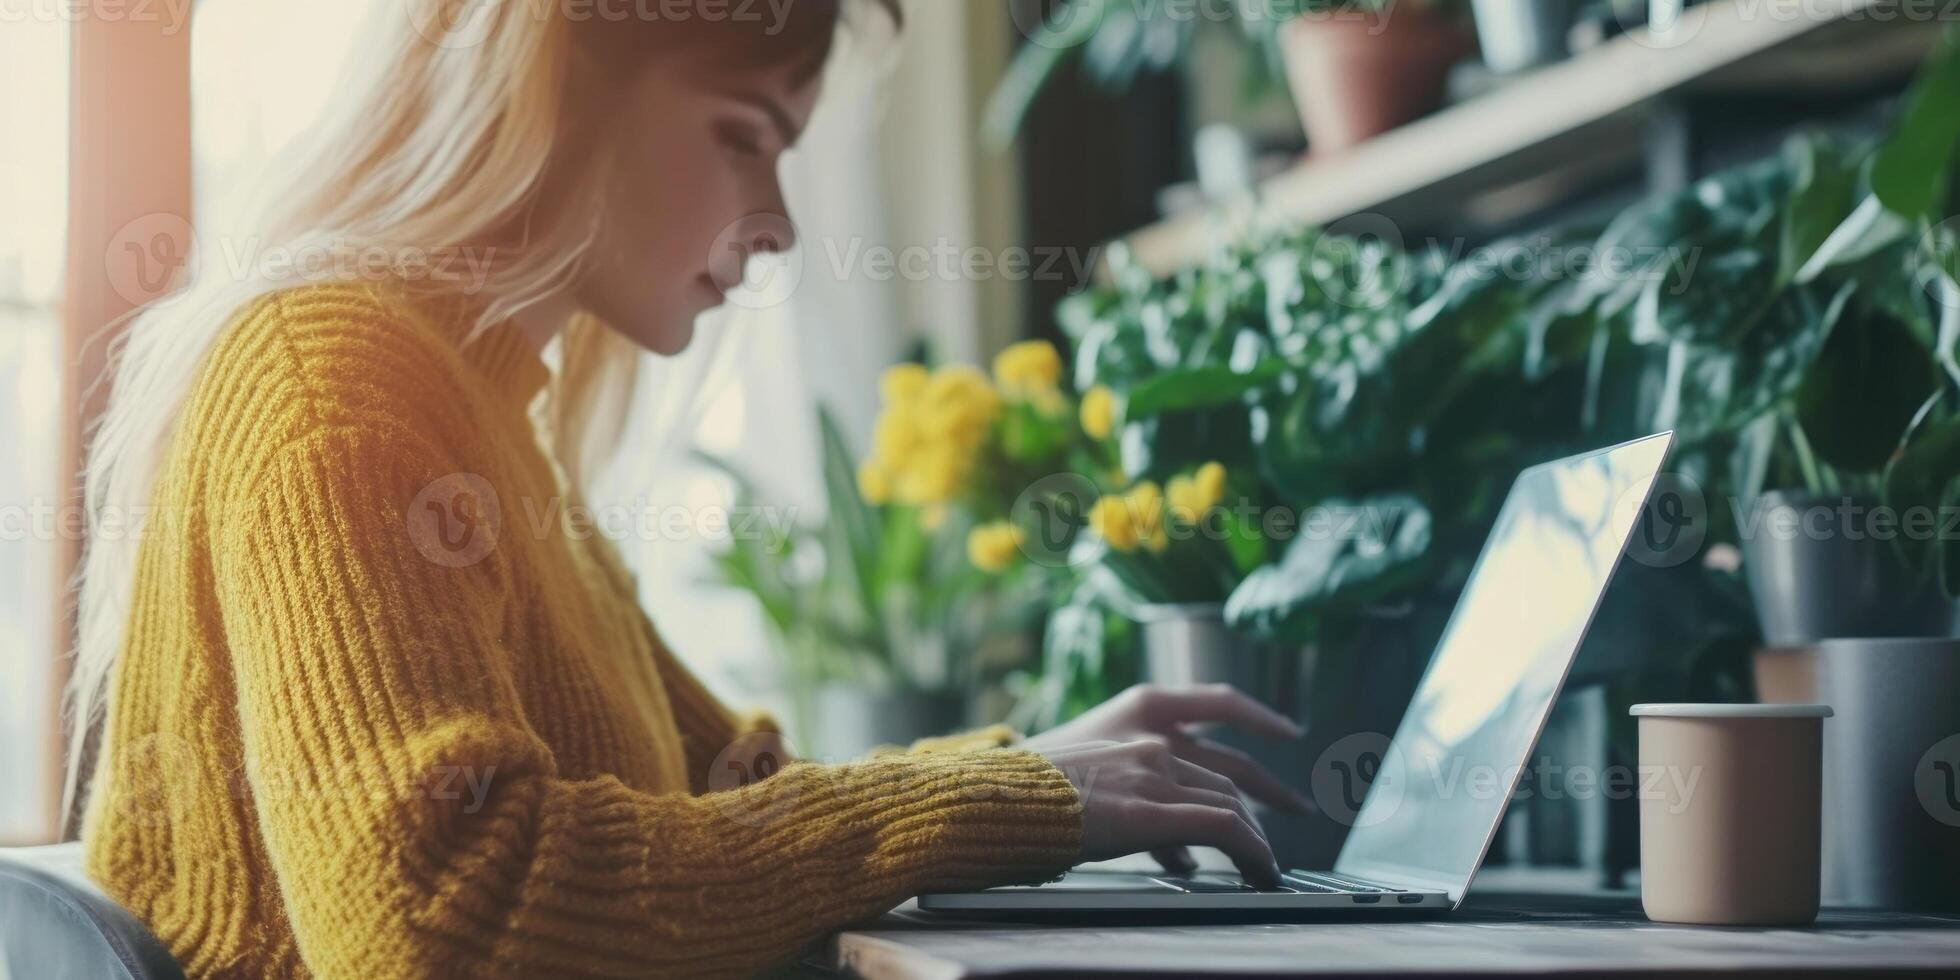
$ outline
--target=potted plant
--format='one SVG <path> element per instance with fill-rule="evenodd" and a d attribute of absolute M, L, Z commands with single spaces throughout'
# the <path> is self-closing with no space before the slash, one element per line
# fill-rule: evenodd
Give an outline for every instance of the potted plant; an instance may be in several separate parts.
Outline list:
<path fill-rule="evenodd" d="M 1750 697 L 1749 654 L 1761 638 L 1742 568 L 1769 561 L 1750 555 L 1749 507 L 1766 488 L 1864 494 L 1896 508 L 1960 508 L 1960 255 L 1942 207 L 1960 137 L 1960 46 L 1949 41 L 1932 56 L 1893 133 L 1872 150 L 1806 136 L 1778 155 L 1631 208 L 1606 226 L 1557 229 L 1455 255 L 1308 231 L 1263 236 L 1222 249 L 1202 267 L 1157 280 L 1113 254 L 1111 285 L 1070 298 L 1057 314 L 1074 347 L 1077 390 L 1110 390 L 1125 479 L 1163 481 L 1215 460 L 1266 509 L 1297 514 L 1349 510 L 1379 516 L 1371 533 L 1314 537 L 1259 528 L 1265 555 L 1225 597 L 1225 626 L 1270 642 L 1315 649 L 1316 739 L 1342 727 L 1391 723 L 1408 696 L 1387 679 L 1414 679 L 1515 475 L 1527 465 L 1666 429 L 1679 433 L 1669 479 L 1700 488 L 1707 513 L 1683 548 L 1650 542 L 1625 563 L 1579 658 L 1573 686 L 1605 684 L 1616 745 L 1631 742 L 1624 706 L 1636 700 L 1736 700 Z M 1115 567 L 1101 567 L 1063 598 L 1046 640 L 1049 668 L 1082 666 L 1078 679 L 1138 648 L 1138 635 L 1114 629 L 1130 592 Z M 1914 580 L 1960 592 L 1960 539 L 1941 535 L 1888 546 Z"/>
<path fill-rule="evenodd" d="M 1479 43 L 1485 64 L 1493 71 L 1502 74 L 1514 73 L 1558 60 L 1567 54 L 1568 38 L 1582 0 L 1471 0 Z"/>
<path fill-rule="evenodd" d="M 968 365 L 898 364 L 881 378 L 882 406 L 871 451 L 855 460 L 829 414 L 822 414 L 826 519 L 779 541 L 741 541 L 717 559 L 723 580 L 756 595 L 785 655 L 806 742 L 845 756 L 881 744 L 901 744 L 967 722 L 974 690 L 1012 664 L 986 662 L 988 641 L 1031 630 L 1059 581 L 1072 573 L 1066 560 L 1080 519 L 1035 523 L 1055 496 L 1080 497 L 1083 512 L 1110 460 L 1081 431 L 1077 405 L 1061 386 L 1061 356 L 1045 341 L 1013 345 L 994 360 L 992 376 Z M 756 491 L 737 477 L 745 500 Z M 1064 539 L 1046 541 L 1059 526 Z"/>
<path fill-rule="evenodd" d="M 1458 0 L 1237 0 L 1231 7 L 1233 25 L 1206 16 L 1217 4 L 1136 4 L 1102 0 L 1066 0 L 1026 33 L 1027 38 L 991 98 L 983 125 L 984 137 L 996 147 L 1012 142 L 1032 106 L 1064 66 L 1079 61 L 1089 82 L 1112 94 L 1126 90 L 1140 73 L 1167 71 L 1181 64 L 1199 30 L 1236 26 L 1238 36 L 1254 49 L 1255 89 L 1282 82 L 1292 90 L 1311 144 L 1320 152 L 1335 152 L 1425 114 L 1441 104 L 1449 69 L 1473 48 Z"/>
<path fill-rule="evenodd" d="M 1941 574 L 1952 546 L 1938 525 L 1954 460 L 1943 447 L 1960 389 L 1953 353 L 1960 325 L 1950 231 L 1939 225 L 1960 125 L 1947 109 L 1960 93 L 1960 71 L 1951 46 L 1933 57 L 1892 133 L 1872 147 L 1819 139 L 1798 139 L 1780 160 L 1704 186 L 1686 202 L 1629 216 L 1627 240 L 1694 229 L 1684 241 L 1702 250 L 1698 275 L 1658 271 L 1634 303 L 1633 322 L 1646 344 L 1667 348 L 1679 367 L 1662 421 L 1680 427 L 1692 442 L 1732 445 L 1734 520 L 1765 641 L 1773 648 L 1799 647 L 1831 637 L 1948 636 L 1960 625 L 1953 600 L 1960 578 Z"/>
<path fill-rule="evenodd" d="M 1450 69 L 1475 48 L 1456 4 L 1422 0 L 1269 0 L 1267 7 L 1293 7 L 1293 16 L 1273 27 L 1288 82 L 1314 153 L 1337 153 L 1428 114 L 1443 103 Z"/>
<path fill-rule="evenodd" d="M 1302 648 L 1269 643 L 1227 626 L 1224 601 L 1251 570 L 1265 559 L 1266 542 L 1255 523 L 1260 515 L 1250 496 L 1232 491 L 1225 466 L 1213 460 L 1171 477 L 1163 487 L 1146 478 L 1124 491 L 1105 494 L 1092 508 L 1087 522 L 1096 560 L 1120 584 L 1127 615 L 1140 626 L 1145 680 L 1173 687 L 1226 682 L 1284 712 L 1292 715 L 1303 665 Z"/>
<path fill-rule="evenodd" d="M 714 560 L 720 581 L 755 597 L 776 642 L 794 702 L 797 734 L 807 752 L 829 758 L 850 757 L 880 745 L 901 745 L 971 723 L 974 691 L 1004 668 L 985 659 L 992 646 L 1032 629 L 1047 604 L 1041 566 L 1029 565 L 1012 574 L 982 571 L 972 564 L 973 541 L 985 535 L 975 514 L 953 502 L 963 484 L 974 479 L 976 460 L 1003 430 L 999 396 L 978 372 L 952 369 L 934 383 L 922 367 L 906 366 L 887 375 L 886 392 L 903 390 L 934 399 L 931 424 L 946 427 L 941 442 L 962 452 L 921 458 L 903 474 L 857 464 L 831 414 L 820 410 L 826 513 L 821 521 L 800 523 L 780 537 L 737 536 Z M 733 465 L 709 459 L 735 481 L 738 506 L 755 506 L 762 495 Z M 881 425 L 881 446 L 890 450 L 893 425 Z M 901 481 L 904 497 L 894 496 L 893 481 Z"/>

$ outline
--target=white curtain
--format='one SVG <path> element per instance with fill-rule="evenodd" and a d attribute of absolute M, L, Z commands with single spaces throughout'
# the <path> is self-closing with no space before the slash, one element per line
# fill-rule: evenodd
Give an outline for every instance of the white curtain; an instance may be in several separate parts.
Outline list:
<path fill-rule="evenodd" d="M 61 361 L 59 302 L 66 243 L 69 49 L 66 25 L 52 20 L 7 22 L 0 18 L 0 103 L 0 257 L 0 456 L 10 463 L 0 470 L 0 774 L 0 842 L 38 841 L 54 807 L 47 788 L 53 784 L 49 737 L 56 727 L 51 705 L 54 633 L 56 545 L 62 524 L 50 509 L 56 504 Z"/>

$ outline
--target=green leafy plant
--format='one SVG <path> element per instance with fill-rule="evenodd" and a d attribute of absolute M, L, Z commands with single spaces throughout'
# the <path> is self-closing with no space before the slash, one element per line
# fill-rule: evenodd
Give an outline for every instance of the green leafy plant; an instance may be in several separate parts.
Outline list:
<path fill-rule="evenodd" d="M 1231 592 L 1226 615 L 1233 626 L 1290 644 L 1352 633 L 1344 626 L 1366 610 L 1455 593 L 1515 473 L 1533 463 L 1670 428 L 1680 435 L 1674 470 L 1700 484 L 1711 503 L 1709 547 L 1737 541 L 1729 500 L 1747 501 L 1770 485 L 1879 493 L 1896 506 L 1960 505 L 1960 254 L 1947 216 L 1960 118 L 1960 31 L 1932 55 L 1890 134 L 1872 146 L 1819 136 L 1796 137 L 1781 154 L 1630 209 L 1605 226 L 1568 228 L 1496 244 L 1465 257 L 1432 249 L 1409 253 L 1390 241 L 1306 232 L 1266 237 L 1223 250 L 1206 266 L 1158 281 L 1116 256 L 1114 285 L 1069 299 L 1058 314 L 1074 345 L 1077 388 L 1107 387 L 1125 404 L 1119 441 L 1127 477 L 1162 479 L 1206 459 L 1258 477 L 1247 492 L 1266 508 L 1375 514 L 1373 531 L 1344 538 L 1268 536 L 1268 557 Z M 1744 650 L 1755 629 L 1735 574 L 1720 566 L 1695 561 L 1675 569 L 1641 570 L 1608 603 L 1632 628 L 1610 641 L 1641 652 L 1608 653 L 1628 675 L 1692 676 L 1712 653 Z M 1953 594 L 1960 594 L 1960 541 L 1902 545 Z M 1679 651 L 1663 664 L 1650 651 Z"/>
<path fill-rule="evenodd" d="M 1045 587 L 1034 579 L 989 575 L 971 565 L 965 543 L 972 519 L 959 511 L 922 524 L 918 508 L 867 504 L 857 485 L 857 464 L 830 412 L 820 411 L 826 512 L 820 521 L 797 521 L 785 535 L 736 537 L 713 561 L 720 582 L 754 596 L 777 643 L 794 694 L 802 698 L 824 683 L 845 683 L 874 690 L 935 692 L 968 690 L 982 669 L 976 654 L 985 640 L 1001 632 L 1031 629 L 1047 601 Z M 735 484 L 737 507 L 757 507 L 766 498 L 732 463 L 707 458 Z"/>
<path fill-rule="evenodd" d="M 1227 30 L 1257 50 L 1247 91 L 1261 92 L 1276 88 L 1284 77 L 1275 39 L 1279 26 L 1297 15 L 1385 11 L 1399 2 L 1419 2 L 1431 6 L 1460 6 L 1459 0 L 1232 0 L 1230 24 L 1211 15 L 1219 5 L 1140 2 L 1133 0 L 1062 0 L 1039 24 L 1026 31 L 1027 38 L 994 91 L 983 120 L 983 138 L 998 148 L 1012 143 L 1032 107 L 1065 66 L 1079 62 L 1088 81 L 1102 91 L 1114 93 L 1128 90 L 1139 76 L 1166 71 L 1182 64 L 1199 33 L 1208 29 Z"/>

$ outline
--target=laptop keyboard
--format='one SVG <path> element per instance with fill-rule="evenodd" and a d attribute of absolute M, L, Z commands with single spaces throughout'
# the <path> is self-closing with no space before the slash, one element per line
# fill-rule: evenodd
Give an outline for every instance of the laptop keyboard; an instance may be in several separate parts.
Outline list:
<path fill-rule="evenodd" d="M 1281 884 L 1273 889 L 1257 889 L 1244 882 L 1238 875 L 1226 873 L 1202 873 L 1191 875 L 1153 875 L 1156 881 L 1191 894 L 1259 893 L 1368 894 L 1400 893 L 1404 890 L 1377 886 L 1342 876 L 1315 872 L 1292 871 L 1283 873 Z"/>
<path fill-rule="evenodd" d="M 1373 894 L 1401 894 L 1407 890 L 1375 885 L 1361 880 L 1330 873 L 1314 872 L 1291 872 L 1290 875 L 1297 875 L 1336 886 L 1340 891 L 1352 893 Z"/>

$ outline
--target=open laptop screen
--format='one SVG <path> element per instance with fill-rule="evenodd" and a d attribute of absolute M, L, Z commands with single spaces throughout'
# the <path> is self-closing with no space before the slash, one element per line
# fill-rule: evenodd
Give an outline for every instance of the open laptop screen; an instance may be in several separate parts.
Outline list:
<path fill-rule="evenodd" d="M 1459 903 L 1496 829 L 1497 824 L 1663 464 L 1672 437 L 1661 436 L 1536 467 L 1519 476 L 1392 742 L 1378 766 L 1336 867 L 1338 872 L 1447 891 Z"/>

